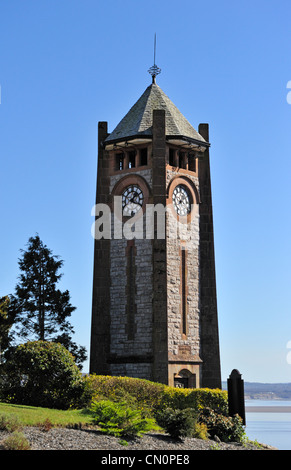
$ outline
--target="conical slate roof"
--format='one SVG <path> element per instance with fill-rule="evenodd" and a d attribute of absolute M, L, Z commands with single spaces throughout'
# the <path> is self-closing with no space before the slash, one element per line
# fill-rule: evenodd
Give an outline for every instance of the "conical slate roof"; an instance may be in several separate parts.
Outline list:
<path fill-rule="evenodd" d="M 129 138 L 147 137 L 148 138 L 152 136 L 152 128 L 153 110 L 158 109 L 164 109 L 166 120 L 166 137 L 178 138 L 207 145 L 205 140 L 191 125 L 169 98 L 156 83 L 152 83 L 145 91 L 109 136 L 105 139 L 105 144 L 123 141 Z"/>

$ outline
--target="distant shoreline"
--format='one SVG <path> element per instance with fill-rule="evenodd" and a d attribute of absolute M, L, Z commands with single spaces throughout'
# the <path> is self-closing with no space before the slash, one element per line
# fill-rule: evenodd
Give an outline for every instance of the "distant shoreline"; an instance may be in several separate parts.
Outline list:
<path fill-rule="evenodd" d="M 291 401 L 291 383 L 274 383 L 244 382 L 244 395 L 246 400 L 272 400 Z M 222 389 L 227 390 L 227 382 L 223 380 L 222 385 Z"/>
<path fill-rule="evenodd" d="M 291 413 L 291 406 L 246 406 L 245 409 L 245 411 L 250 413 L 252 412 L 275 413 Z"/>

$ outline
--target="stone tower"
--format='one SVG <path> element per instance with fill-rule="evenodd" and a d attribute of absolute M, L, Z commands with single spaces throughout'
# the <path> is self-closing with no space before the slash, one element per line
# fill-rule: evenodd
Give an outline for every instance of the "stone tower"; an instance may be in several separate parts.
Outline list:
<path fill-rule="evenodd" d="M 94 232 L 95 240 L 90 365 L 90 373 L 138 377 L 180 387 L 200 387 L 221 388 L 221 379 L 217 311 L 211 188 L 210 177 L 208 124 L 200 124 L 197 132 L 190 124 L 157 84 L 153 75 L 153 81 L 113 131 L 109 134 L 106 122 L 98 122 L 98 166 Z"/>

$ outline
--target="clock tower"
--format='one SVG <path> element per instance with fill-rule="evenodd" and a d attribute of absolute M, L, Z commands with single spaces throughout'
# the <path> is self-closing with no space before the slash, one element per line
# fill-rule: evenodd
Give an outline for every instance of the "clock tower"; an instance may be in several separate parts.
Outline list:
<path fill-rule="evenodd" d="M 156 83 L 157 66 L 151 69 L 152 82 L 113 131 L 108 131 L 107 122 L 98 122 L 98 166 L 94 229 L 92 233 L 95 239 L 90 364 L 90 373 L 138 377 L 179 387 L 198 387 L 221 388 L 220 360 L 217 311 L 212 208 L 209 156 L 208 124 L 200 124 L 197 132 Z"/>

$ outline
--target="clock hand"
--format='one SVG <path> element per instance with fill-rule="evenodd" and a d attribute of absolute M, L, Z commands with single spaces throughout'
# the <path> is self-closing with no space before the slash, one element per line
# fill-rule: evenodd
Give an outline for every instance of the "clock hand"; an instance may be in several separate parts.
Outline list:
<path fill-rule="evenodd" d="M 134 198 L 138 196 L 138 195 L 135 191 L 131 199 L 130 200 L 131 203 L 134 199 Z"/>

